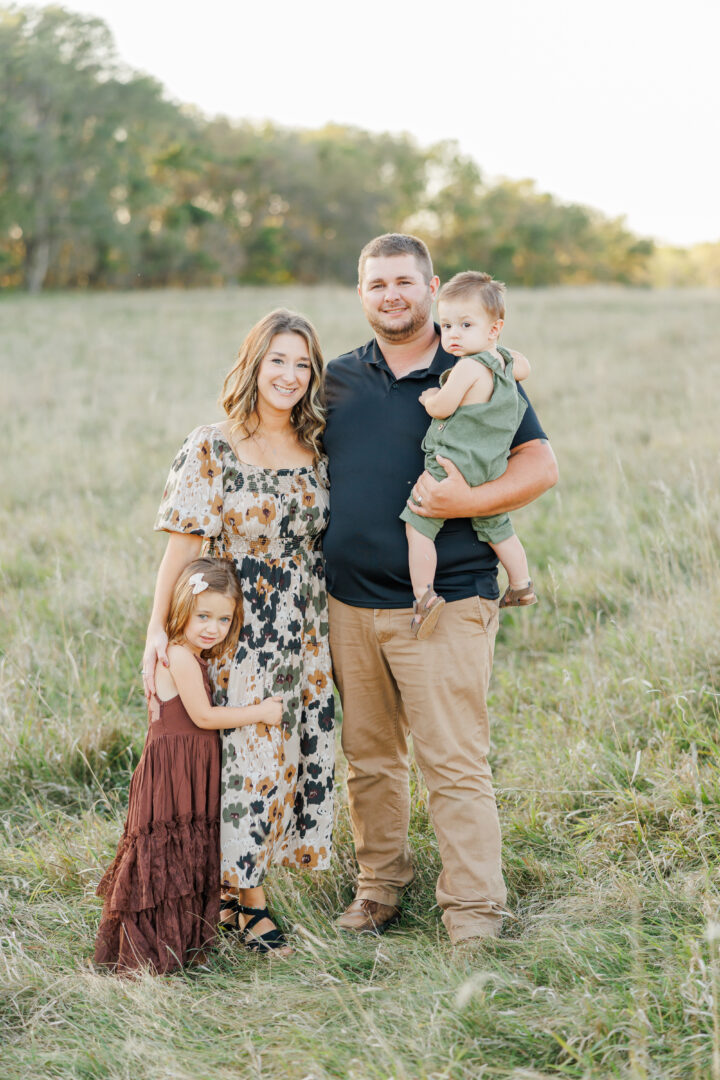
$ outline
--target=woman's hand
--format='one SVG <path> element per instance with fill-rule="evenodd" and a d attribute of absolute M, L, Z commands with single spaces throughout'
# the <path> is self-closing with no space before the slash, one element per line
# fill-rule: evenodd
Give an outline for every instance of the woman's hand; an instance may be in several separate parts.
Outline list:
<path fill-rule="evenodd" d="M 155 677 L 156 662 L 161 661 L 165 667 L 169 667 L 167 652 L 168 639 L 164 628 L 150 625 L 148 630 L 142 664 L 143 683 L 146 699 L 156 692 Z"/>
<path fill-rule="evenodd" d="M 263 711 L 262 717 L 258 722 L 264 723 L 268 726 L 279 726 L 282 720 L 283 712 L 282 697 L 279 695 L 274 695 L 264 700 L 261 705 Z"/>

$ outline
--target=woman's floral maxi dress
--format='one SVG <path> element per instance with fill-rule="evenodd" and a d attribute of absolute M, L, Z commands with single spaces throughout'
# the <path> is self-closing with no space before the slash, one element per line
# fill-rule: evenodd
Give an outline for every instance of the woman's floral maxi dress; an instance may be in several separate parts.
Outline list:
<path fill-rule="evenodd" d="M 215 704 L 237 706 L 254 704 L 275 693 L 284 697 L 282 726 L 248 725 L 223 731 L 220 840 L 223 885 L 244 888 L 261 884 L 270 863 L 317 869 L 329 866 L 333 812 L 334 717 L 324 575 L 320 538 L 328 519 L 327 466 L 271 470 L 240 462 L 216 425 L 201 426 L 189 435 L 173 463 L 158 514 L 155 528 L 206 537 L 205 554 L 234 560 L 244 596 L 244 625 L 234 657 L 211 667 Z"/>

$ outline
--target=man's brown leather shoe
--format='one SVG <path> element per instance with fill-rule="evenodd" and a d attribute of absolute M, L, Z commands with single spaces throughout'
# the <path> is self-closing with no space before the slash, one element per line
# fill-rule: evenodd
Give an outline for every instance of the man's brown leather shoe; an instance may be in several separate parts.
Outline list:
<path fill-rule="evenodd" d="M 399 918 L 400 911 L 398 907 L 385 905 L 369 899 L 355 899 L 335 923 L 341 930 L 358 933 L 368 933 L 378 935 L 384 932 Z"/>

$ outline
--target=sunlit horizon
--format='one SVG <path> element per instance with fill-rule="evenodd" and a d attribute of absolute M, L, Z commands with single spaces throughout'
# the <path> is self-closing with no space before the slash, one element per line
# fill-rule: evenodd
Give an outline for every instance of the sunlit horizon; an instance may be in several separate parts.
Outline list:
<path fill-rule="evenodd" d="M 78 0 L 64 7 L 103 19 L 112 31 L 121 60 L 159 80 L 170 98 L 212 116 L 312 129 L 334 123 L 379 132 L 409 132 L 423 147 L 448 138 L 478 163 L 487 181 L 532 179 L 540 190 L 624 220 L 633 232 L 677 247 L 720 240 L 719 177 L 710 124 L 719 104 L 714 55 L 720 24 L 720 10 L 701 0 L 688 0 L 680 26 L 658 9 L 610 0 L 601 7 L 578 7 L 565 0 L 551 0 L 540 9 L 528 0 L 509 0 L 500 7 L 470 9 L 452 0 L 440 12 L 426 1 L 389 7 L 373 0 L 356 9 L 351 34 L 345 29 L 343 8 L 321 0 L 304 10 L 281 0 L 270 11 L 223 0 L 206 0 L 202 23 L 192 10 L 174 9 L 170 23 L 165 5 L 128 0 Z M 692 76 L 684 74 L 691 56 Z"/>

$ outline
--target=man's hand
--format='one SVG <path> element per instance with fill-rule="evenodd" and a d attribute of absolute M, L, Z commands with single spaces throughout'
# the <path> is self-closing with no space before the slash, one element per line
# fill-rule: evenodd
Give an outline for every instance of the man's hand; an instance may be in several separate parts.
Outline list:
<path fill-rule="evenodd" d="M 458 468 L 448 459 L 438 455 L 436 460 L 446 470 L 447 478 L 440 481 L 435 480 L 429 472 L 425 471 L 414 485 L 408 505 L 414 512 L 421 516 L 446 519 L 454 517 L 473 516 L 463 512 L 456 512 L 456 508 L 470 498 L 473 490 L 467 483 Z"/>
<path fill-rule="evenodd" d="M 543 439 L 535 439 L 516 447 L 511 451 L 506 471 L 498 478 L 474 488 L 469 486 L 453 462 L 438 455 L 436 459 L 446 471 L 448 477 L 438 482 L 426 470 L 412 488 L 412 498 L 419 504 L 407 503 L 420 516 L 448 519 L 461 517 L 490 516 L 513 511 L 533 501 L 554 485 L 558 478 L 557 462 L 549 443 Z"/>

